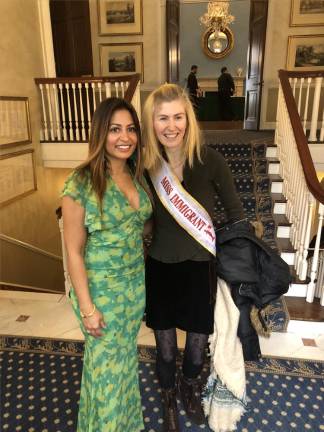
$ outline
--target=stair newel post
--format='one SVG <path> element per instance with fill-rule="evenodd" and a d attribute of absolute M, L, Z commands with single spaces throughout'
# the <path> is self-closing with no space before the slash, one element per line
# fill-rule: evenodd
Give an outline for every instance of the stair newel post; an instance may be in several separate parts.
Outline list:
<path fill-rule="evenodd" d="M 69 133 L 69 139 L 73 141 L 74 140 L 74 136 L 72 124 L 71 104 L 70 101 L 70 85 L 71 84 L 67 83 L 65 85 L 67 97 L 68 107 L 68 115 Z"/>
<path fill-rule="evenodd" d="M 309 138 L 309 141 L 314 142 L 318 141 L 317 140 L 317 126 L 319 111 L 320 100 L 321 86 L 323 79 L 323 77 L 316 77 L 315 80 L 315 87 L 313 105 L 311 122 L 311 126 Z"/>
<path fill-rule="evenodd" d="M 43 84 L 39 84 L 39 88 L 40 88 L 42 104 L 43 116 L 43 134 L 46 141 L 48 141 L 49 137 L 48 133 L 47 122 L 46 108 L 44 98 Z"/>
<path fill-rule="evenodd" d="M 313 214 L 315 201 L 314 197 L 309 193 L 308 196 L 308 209 L 309 207 L 308 216 L 306 230 L 305 238 L 304 242 L 303 255 L 299 277 L 301 280 L 305 280 L 307 275 L 307 268 L 308 264 L 307 263 L 308 247 L 310 240 L 311 227 L 313 218 Z"/>
<path fill-rule="evenodd" d="M 73 99 L 75 118 L 75 131 L 76 141 L 80 141 L 80 137 L 79 122 L 77 106 L 76 99 L 76 85 L 77 84 L 73 83 L 72 84 Z"/>
<path fill-rule="evenodd" d="M 89 92 L 89 83 L 85 83 L 86 95 L 86 104 L 87 110 L 88 128 L 88 140 L 90 136 L 91 124 L 91 118 L 90 109 Z"/>
<path fill-rule="evenodd" d="M 58 92 L 58 88 L 56 83 L 53 83 L 53 88 L 54 102 L 55 110 L 56 128 L 57 140 L 60 141 L 61 141 L 61 129 L 60 116 L 59 109 Z"/>
<path fill-rule="evenodd" d="M 79 94 L 80 107 L 81 121 L 81 133 L 82 141 L 86 141 L 85 125 L 84 116 L 83 104 L 82 93 L 82 83 L 79 82 L 78 84 Z"/>
<path fill-rule="evenodd" d="M 321 235 L 322 228 L 324 215 L 324 205 L 320 203 L 318 210 L 318 225 L 315 244 L 314 253 L 312 261 L 310 277 L 310 281 L 307 288 L 307 292 L 306 301 L 309 302 L 313 302 L 315 291 L 315 283 L 317 275 L 319 264 L 319 254 Z"/>
<path fill-rule="evenodd" d="M 59 83 L 60 97 L 61 108 L 62 116 L 62 122 L 63 128 L 62 126 L 63 132 L 63 140 L 66 141 L 67 141 L 67 133 L 66 126 L 65 113 L 65 109 L 63 99 L 63 84 L 61 83 Z"/>
<path fill-rule="evenodd" d="M 54 125 L 53 120 L 52 103 L 51 96 L 50 87 L 48 83 L 45 84 L 46 93 L 46 97 L 48 106 L 49 120 L 49 130 L 52 142 L 53 140 L 54 142 Z"/>

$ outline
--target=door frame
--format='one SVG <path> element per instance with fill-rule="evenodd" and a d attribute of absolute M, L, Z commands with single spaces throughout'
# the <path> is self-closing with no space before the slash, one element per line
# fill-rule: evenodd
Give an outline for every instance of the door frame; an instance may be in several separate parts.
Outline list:
<path fill-rule="evenodd" d="M 50 12 L 49 0 L 38 0 L 37 2 L 38 8 L 40 28 L 42 51 L 43 62 L 44 68 L 44 73 L 45 77 L 55 78 L 56 76 L 55 59 L 54 54 L 53 39 Z"/>

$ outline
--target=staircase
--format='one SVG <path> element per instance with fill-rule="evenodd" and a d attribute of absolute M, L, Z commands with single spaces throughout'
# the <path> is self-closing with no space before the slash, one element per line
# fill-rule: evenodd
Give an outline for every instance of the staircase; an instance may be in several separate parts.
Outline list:
<path fill-rule="evenodd" d="M 303 319 L 299 309 L 305 310 L 305 300 L 309 278 L 304 281 L 299 280 L 294 268 L 296 252 L 290 241 L 292 225 L 286 217 L 287 205 L 287 200 L 283 194 L 283 180 L 279 173 L 280 163 L 276 156 L 278 147 L 274 144 L 274 137 L 272 133 L 265 134 L 251 133 L 244 131 L 229 131 L 230 133 L 219 131 L 205 131 L 205 142 L 224 156 L 231 170 L 238 194 L 244 207 L 245 214 L 250 222 L 261 222 L 263 229 L 262 239 L 273 249 L 277 251 L 288 264 L 294 279 L 286 296 L 299 298 L 294 303 L 278 301 L 271 305 L 270 324 L 273 331 L 285 331 L 288 326 L 289 314 L 285 303 L 292 306 L 293 319 L 297 313 L 296 321 Z M 217 228 L 226 222 L 226 216 L 218 196 L 214 216 L 214 223 Z M 304 317 L 308 321 L 316 320 L 324 322 L 324 308 L 313 305 L 314 313 L 309 313 Z M 291 325 L 295 326 L 294 319 Z"/>

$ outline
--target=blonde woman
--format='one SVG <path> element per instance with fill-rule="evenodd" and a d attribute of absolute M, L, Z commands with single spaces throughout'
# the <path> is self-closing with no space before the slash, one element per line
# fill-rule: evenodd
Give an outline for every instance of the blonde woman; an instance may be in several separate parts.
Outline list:
<path fill-rule="evenodd" d="M 177 343 L 176 328 L 186 331 L 186 341 L 182 367 L 179 382 L 180 395 L 188 416 L 195 424 L 203 424 L 205 420 L 201 404 L 201 384 L 197 378 L 202 369 L 208 336 L 213 330 L 214 297 L 213 292 L 211 252 L 215 246 L 215 235 L 211 221 L 215 205 L 215 191 L 219 195 L 229 220 L 238 220 L 244 217 L 241 203 L 236 193 L 231 173 L 223 157 L 213 149 L 202 146 L 201 135 L 191 103 L 187 96 L 179 86 L 172 84 L 164 84 L 152 92 L 146 101 L 143 114 L 143 125 L 144 163 L 149 175 L 149 183 L 154 200 L 153 213 L 154 225 L 152 242 L 149 248 L 146 263 L 146 322 L 154 331 L 157 349 L 156 370 L 161 387 L 164 413 L 164 431 L 171 432 L 179 431 L 176 396 L 176 363 Z"/>
<path fill-rule="evenodd" d="M 68 177 L 63 192 L 62 202 L 65 240 L 68 259 L 68 265 L 73 287 L 71 294 L 72 304 L 85 337 L 85 347 L 77 432 L 137 432 L 144 429 L 138 379 L 137 337 L 145 305 L 144 266 L 142 239 L 143 227 L 151 212 L 151 206 L 143 181 L 143 168 L 139 121 L 133 107 L 123 99 L 109 98 L 101 103 L 95 112 L 92 123 L 88 159 Z"/>

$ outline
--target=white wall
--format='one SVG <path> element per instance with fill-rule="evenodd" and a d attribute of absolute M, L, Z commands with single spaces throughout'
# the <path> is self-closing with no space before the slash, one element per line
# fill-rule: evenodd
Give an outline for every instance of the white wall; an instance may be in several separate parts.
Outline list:
<path fill-rule="evenodd" d="M 262 99 L 261 116 L 260 129 L 275 129 L 275 115 L 277 107 L 278 69 L 286 69 L 286 64 L 288 40 L 288 36 L 299 35 L 324 34 L 324 26 L 289 27 L 291 0 L 269 0 L 268 20 L 267 29 L 264 66 L 264 71 L 263 75 L 264 83 Z"/>

